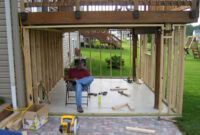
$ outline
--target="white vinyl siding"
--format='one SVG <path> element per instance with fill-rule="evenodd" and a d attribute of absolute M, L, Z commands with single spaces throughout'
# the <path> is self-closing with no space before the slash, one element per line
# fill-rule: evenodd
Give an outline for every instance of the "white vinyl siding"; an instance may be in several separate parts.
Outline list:
<path fill-rule="evenodd" d="M 4 0 L 0 0 L 0 96 L 6 97 L 10 97 L 11 96 L 10 89 L 10 80 L 9 71 L 8 52 L 7 41 L 6 24 L 5 9 L 5 5 Z"/>

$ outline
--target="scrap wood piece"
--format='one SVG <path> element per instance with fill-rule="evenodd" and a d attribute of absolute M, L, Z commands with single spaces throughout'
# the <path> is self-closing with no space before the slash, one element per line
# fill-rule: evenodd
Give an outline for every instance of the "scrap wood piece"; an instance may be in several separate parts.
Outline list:
<path fill-rule="evenodd" d="M 124 107 L 128 105 L 128 103 L 124 103 L 124 104 L 117 105 L 112 107 L 113 110 L 117 110 Z"/>
<path fill-rule="evenodd" d="M 8 129 L 14 131 L 18 131 L 22 126 L 22 117 L 20 117 L 20 118 L 16 120 L 16 121 L 12 123 L 7 126 Z"/>
<path fill-rule="evenodd" d="M 170 122 L 177 123 L 177 121 L 175 120 L 162 118 L 158 117 L 158 120 L 161 120 Z"/>
<path fill-rule="evenodd" d="M 130 97 L 132 95 L 122 92 L 124 91 L 118 91 L 118 93 L 125 96 Z"/>
<path fill-rule="evenodd" d="M 133 131 L 133 132 L 137 132 L 146 133 L 155 134 L 155 130 L 148 129 L 144 129 L 135 127 L 126 127 L 126 130 Z"/>
<path fill-rule="evenodd" d="M 127 104 L 130 111 L 134 111 L 134 107 L 129 103 Z"/>
<path fill-rule="evenodd" d="M 8 117 L 2 121 L 0 123 L 0 129 L 4 129 L 7 123 L 12 120 L 19 116 L 20 114 L 20 112 L 15 112 Z"/>
<path fill-rule="evenodd" d="M 117 91 L 128 90 L 127 88 L 112 88 L 109 90 L 113 91 Z"/>

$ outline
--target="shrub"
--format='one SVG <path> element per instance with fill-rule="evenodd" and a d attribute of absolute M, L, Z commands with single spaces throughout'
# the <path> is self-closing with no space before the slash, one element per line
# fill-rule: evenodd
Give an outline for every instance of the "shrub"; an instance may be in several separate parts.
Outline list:
<path fill-rule="evenodd" d="M 113 56 L 112 57 L 112 68 L 117 69 L 121 68 L 120 67 L 120 56 L 115 55 Z M 105 60 L 108 65 L 109 68 L 110 66 L 110 60 L 111 59 L 107 58 Z M 122 68 L 124 65 L 124 59 L 122 59 Z"/>

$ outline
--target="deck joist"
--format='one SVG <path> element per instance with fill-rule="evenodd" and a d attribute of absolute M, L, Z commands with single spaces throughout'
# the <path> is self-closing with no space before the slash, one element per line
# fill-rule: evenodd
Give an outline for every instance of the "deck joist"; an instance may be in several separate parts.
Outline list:
<path fill-rule="evenodd" d="M 43 12 L 31 13 L 27 13 L 27 20 L 23 21 L 23 25 L 57 25 L 74 24 L 72 25 L 81 24 L 163 24 L 167 23 L 178 24 L 182 24 L 196 22 L 198 18 L 190 18 L 190 11 L 140 11 L 139 14 L 139 18 L 134 20 L 133 16 L 133 12 L 129 11 L 124 12 L 118 11 L 113 11 L 107 12 L 105 11 L 101 12 L 95 11 L 91 11 L 93 12 L 81 12 L 81 18 L 76 20 L 75 16 L 75 12 Z"/>

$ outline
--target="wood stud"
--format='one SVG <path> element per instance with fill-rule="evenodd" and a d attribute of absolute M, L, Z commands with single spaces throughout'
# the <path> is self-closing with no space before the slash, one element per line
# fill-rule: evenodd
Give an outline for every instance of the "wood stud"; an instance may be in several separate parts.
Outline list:
<path fill-rule="evenodd" d="M 24 41 L 26 53 L 25 51 L 26 60 L 28 58 L 28 54 L 31 54 L 30 59 L 29 61 L 31 61 L 31 65 L 29 64 L 30 62 L 26 62 L 28 63 L 28 76 L 32 77 L 30 84 L 33 84 L 33 88 L 30 90 L 34 93 L 33 94 L 34 103 L 37 104 L 39 103 L 38 98 L 39 96 L 41 101 L 42 99 L 42 93 L 43 89 L 45 92 L 45 96 L 48 98 L 49 93 L 60 79 L 63 77 L 64 73 L 63 64 L 62 43 L 62 37 L 61 33 L 55 32 L 50 32 L 38 30 L 30 30 L 26 29 L 28 30 L 24 30 L 24 37 L 26 40 Z M 30 31 L 30 40 L 28 40 L 27 36 L 26 36 Z M 30 49 L 28 49 L 28 43 L 30 43 Z M 42 84 L 42 90 L 41 88 L 39 92 L 39 86 L 40 88 Z M 32 70 L 31 74 L 29 73 L 31 68 Z M 29 50 L 30 52 L 27 51 Z"/>

